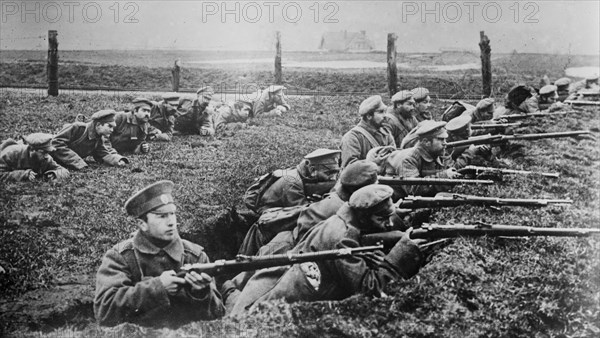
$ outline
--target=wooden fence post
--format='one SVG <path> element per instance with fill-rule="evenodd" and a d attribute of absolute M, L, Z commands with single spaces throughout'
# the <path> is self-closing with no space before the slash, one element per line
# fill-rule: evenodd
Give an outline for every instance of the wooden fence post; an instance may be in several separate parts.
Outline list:
<path fill-rule="evenodd" d="M 282 83 L 282 75 L 281 56 L 281 45 L 280 38 L 281 40 L 281 35 L 279 31 L 277 31 L 276 34 L 276 46 L 275 67 L 275 83 L 281 85 Z"/>
<path fill-rule="evenodd" d="M 395 44 L 397 37 L 395 33 L 388 33 L 387 46 L 387 59 L 388 81 L 388 89 L 391 98 L 398 90 L 397 79 L 397 66 L 396 61 L 397 53 Z"/>
<path fill-rule="evenodd" d="M 481 52 L 482 81 L 482 93 L 484 97 L 490 97 L 492 90 L 492 80 L 491 57 L 491 52 L 490 41 L 488 37 L 484 33 L 484 31 L 480 31 L 480 40 L 479 44 Z"/>
<path fill-rule="evenodd" d="M 54 96 L 58 96 L 58 46 L 57 35 L 58 35 L 56 30 L 48 30 L 48 46 L 47 69 L 48 95 Z"/>
<path fill-rule="evenodd" d="M 180 65 L 180 59 L 177 59 L 174 64 L 174 66 L 171 71 L 172 73 L 172 90 L 173 92 L 177 92 L 179 91 L 180 77 L 181 66 Z"/>

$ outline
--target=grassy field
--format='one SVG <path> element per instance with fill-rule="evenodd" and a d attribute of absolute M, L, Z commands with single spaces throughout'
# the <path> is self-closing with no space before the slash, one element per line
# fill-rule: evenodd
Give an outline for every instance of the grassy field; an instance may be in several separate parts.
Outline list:
<path fill-rule="evenodd" d="M 145 156 L 132 156 L 129 167 L 121 169 L 92 165 L 92 169 L 74 173 L 67 183 L 5 183 L 0 190 L 0 263 L 8 273 L 0 275 L 0 335 L 99 336 L 125 337 L 201 335 L 205 336 L 400 337 L 590 337 L 600 333 L 600 239 L 538 238 L 509 239 L 505 238 L 457 239 L 438 251 L 415 278 L 392 284 L 388 289 L 388 297 L 375 299 L 357 296 L 343 301 L 287 304 L 283 302 L 266 303 L 243 320 L 224 319 L 206 323 L 196 323 L 174 330 L 152 330 L 125 324 L 111 329 L 97 327 L 90 315 L 95 273 L 105 251 L 135 230 L 135 222 L 124 214 L 123 203 L 135 191 L 158 179 L 174 180 L 181 236 L 203 245 L 212 259 L 233 258 L 246 229 L 236 221 L 231 210 L 242 207 L 241 196 L 251 181 L 265 172 L 294 165 L 307 153 L 318 147 L 338 147 L 341 136 L 357 122 L 357 107 L 366 96 L 299 98 L 293 101 L 294 111 L 281 119 L 253 119 L 248 127 L 225 137 L 209 140 L 196 136 L 179 136 L 171 143 L 153 143 L 151 153 Z M 561 178 L 515 177 L 491 187 L 458 187 L 455 191 L 488 196 L 523 198 L 572 198 L 574 205 L 539 209 L 464 207 L 434 210 L 431 221 L 442 223 L 484 221 L 490 223 L 550 227 L 595 227 L 599 225 L 600 153 L 597 140 L 567 138 L 524 142 L 518 156 L 503 158 L 512 168 L 560 172 Z M 65 95 L 56 97 L 3 93 L 0 100 L 0 138 L 16 137 L 35 131 L 55 132 L 81 112 L 87 116 L 100 109 L 124 109 L 132 97 Z M 555 131 L 589 129 L 599 137 L 599 111 L 540 121 L 525 131 Z M 443 111 L 442 103 L 436 102 L 436 113 Z"/>

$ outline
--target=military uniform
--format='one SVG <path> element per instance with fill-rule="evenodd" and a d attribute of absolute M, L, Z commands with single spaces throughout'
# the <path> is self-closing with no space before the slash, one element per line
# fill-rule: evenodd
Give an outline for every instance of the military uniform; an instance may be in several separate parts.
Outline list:
<path fill-rule="evenodd" d="M 223 104 L 215 110 L 214 121 L 214 130 L 220 130 L 218 129 L 223 128 L 228 124 L 239 123 L 243 123 L 247 122 L 249 118 L 253 117 L 252 106 L 251 102 L 242 101 L 238 101 L 234 103 Z"/>
<path fill-rule="evenodd" d="M 559 97 L 558 99 L 560 102 L 564 102 L 567 98 L 569 95 L 569 85 L 571 84 L 571 80 L 567 77 L 563 77 L 555 81 L 554 84 L 557 88 L 557 93 Z"/>
<path fill-rule="evenodd" d="M 140 229 L 133 237 L 118 244 L 109 250 L 104 256 L 96 277 L 96 290 L 94 300 L 94 314 L 100 325 L 113 326 L 125 322 L 129 322 L 147 326 L 177 325 L 192 321 L 216 319 L 224 314 L 223 303 L 213 280 L 199 281 L 193 273 L 185 277 L 183 283 L 173 274 L 185 264 L 209 263 L 209 259 L 201 247 L 179 237 L 174 216 L 175 208 L 171 193 L 173 186 L 172 181 L 159 181 L 137 192 L 125 204 L 128 215 L 141 219 Z M 156 216 L 150 218 L 150 213 L 157 213 L 166 217 Z M 162 279 L 163 273 L 166 278 Z"/>
<path fill-rule="evenodd" d="M 149 123 L 139 123 L 133 112 L 117 112 L 115 118 L 116 126 L 114 131 L 111 135 L 110 140 L 112 146 L 119 154 L 138 153 L 142 152 L 140 146 L 148 140 L 149 128 Z"/>
<path fill-rule="evenodd" d="M 23 139 L 29 144 L 20 144 L 11 139 L 4 141 L 0 147 L 0 182 L 11 181 L 27 181 L 31 172 L 35 173 L 39 178 L 46 178 L 51 175 L 58 179 L 66 179 L 69 175 L 68 170 L 62 167 L 55 162 L 50 155 L 46 154 L 44 156 L 33 153 L 32 155 L 31 150 L 40 149 L 48 151 L 54 150 L 51 144 L 52 135 L 48 134 L 36 133 L 27 136 Z"/>
<path fill-rule="evenodd" d="M 96 293 L 94 301 L 94 311 L 100 325 L 114 326 L 125 321 L 147 326 L 163 326 L 169 324 L 181 324 L 192 321 L 217 319 L 225 313 L 221 298 L 213 281 L 210 287 L 203 295 L 193 295 L 183 287 L 176 296 L 169 296 L 162 285 L 159 277 L 163 271 L 179 270 L 183 264 L 209 263 L 208 257 L 201 246 L 178 238 L 164 248 L 158 248 L 140 232 L 136 232 L 133 238 L 122 242 L 110 249 L 104 256 L 96 277 Z"/>
<path fill-rule="evenodd" d="M 254 103 L 253 107 L 253 111 L 255 116 L 263 115 L 270 112 L 279 106 L 285 107 L 286 111 L 290 111 L 291 107 L 285 100 L 285 97 L 282 98 L 282 102 L 278 103 L 271 98 L 270 94 L 285 90 L 285 86 L 270 86 L 261 92 L 259 97 Z"/>
<path fill-rule="evenodd" d="M 386 116 L 387 120 L 384 126 L 390 133 L 394 139 L 396 145 L 400 145 L 403 139 L 418 123 L 418 121 L 412 113 L 409 113 L 409 116 L 404 116 L 395 112 L 395 108 L 391 106 L 387 108 Z M 408 91 L 400 91 L 392 96 L 392 103 L 400 102 L 399 103 L 412 99 L 412 92 Z"/>
<path fill-rule="evenodd" d="M 57 162 L 71 169 L 80 170 L 89 166 L 84 160 L 87 156 L 93 156 L 96 162 L 103 163 L 113 166 L 117 165 L 119 161 L 123 161 L 128 162 L 128 159 L 118 154 L 116 150 L 112 148 L 110 141 L 97 134 L 94 128 L 96 121 L 103 119 L 110 115 L 114 116 L 116 112 L 109 110 L 96 112 L 92 117 L 92 121 L 87 123 L 77 122 L 71 124 L 67 124 L 53 139 L 52 143 L 56 150 L 50 154 Z"/>
<path fill-rule="evenodd" d="M 366 115 L 382 109 L 384 110 L 388 108 L 384 105 L 380 96 L 376 95 L 366 99 L 359 105 L 359 113 L 361 120 L 355 127 L 343 135 L 341 142 L 341 167 L 344 168 L 352 161 L 357 160 L 366 159 L 367 153 L 373 148 L 380 146 L 391 146 L 396 147 L 394 139 L 390 132 L 383 127 L 379 128 L 372 126 L 362 118 Z"/>
<path fill-rule="evenodd" d="M 194 100 L 191 108 L 176 118 L 174 128 L 178 131 L 191 134 L 210 135 L 215 135 L 215 130 L 214 113 L 210 107 L 208 102 L 199 102 L 198 100 Z"/>
<path fill-rule="evenodd" d="M 494 111 L 493 116 L 494 120 L 501 119 L 505 115 L 534 113 L 539 111 L 537 96 L 533 95 L 532 90 L 530 87 L 523 85 L 517 85 L 511 89 L 507 95 L 507 98 L 504 106 L 497 107 Z"/>
<path fill-rule="evenodd" d="M 558 88 L 554 85 L 546 85 L 539 90 L 539 97 L 538 106 L 540 110 L 545 110 L 549 112 L 553 112 L 565 109 L 568 106 L 559 101 L 559 96 L 557 92 Z"/>
<path fill-rule="evenodd" d="M 381 261 L 377 257 L 383 257 L 382 253 L 369 253 L 331 260 L 298 264 L 288 267 L 278 267 L 260 270 L 250 280 L 241 293 L 227 299 L 227 303 L 233 303 L 231 315 L 239 315 L 256 303 L 276 299 L 284 299 L 289 302 L 300 301 L 339 300 L 359 293 L 371 296 L 381 296 L 384 287 L 393 280 L 411 277 L 417 273 L 422 263 L 420 249 L 405 236 Z M 313 227 L 292 251 L 297 253 L 360 247 L 361 235 L 362 231 L 374 231 L 365 227 L 373 226 L 359 221 L 360 217 L 358 212 L 381 215 L 391 215 L 394 211 L 394 207 L 390 199 L 392 192 L 391 188 L 378 185 L 371 185 L 360 189 L 339 209 L 335 215 Z"/>
<path fill-rule="evenodd" d="M 151 127 L 150 133 L 152 134 L 152 129 L 155 129 L 159 131 L 154 137 L 153 139 L 159 141 L 171 141 L 173 134 L 177 110 L 167 102 L 171 100 L 178 100 L 178 97 L 172 96 L 166 96 L 163 101 L 162 101 L 152 106 L 149 123 Z"/>

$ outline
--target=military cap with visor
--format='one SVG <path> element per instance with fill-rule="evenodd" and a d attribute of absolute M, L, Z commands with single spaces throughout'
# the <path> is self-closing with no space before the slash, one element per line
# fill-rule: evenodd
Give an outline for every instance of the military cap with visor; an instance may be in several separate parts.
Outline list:
<path fill-rule="evenodd" d="M 342 171 L 340 175 L 340 182 L 343 186 L 354 187 L 362 187 L 377 182 L 378 173 L 379 167 L 373 162 L 365 160 L 356 160 L 345 167 Z"/>
<path fill-rule="evenodd" d="M 403 91 L 399 91 L 396 93 L 391 97 L 391 101 L 395 103 L 396 102 L 403 102 L 408 100 L 412 98 L 413 97 L 413 93 L 411 91 L 405 90 L 401 90 Z"/>
<path fill-rule="evenodd" d="M 447 123 L 443 121 L 426 120 L 421 122 L 421 124 L 416 131 L 416 135 L 420 138 L 428 138 L 432 137 L 447 138 L 448 134 L 445 128 Z"/>
<path fill-rule="evenodd" d="M 466 131 L 472 120 L 472 117 L 469 115 L 461 115 L 451 120 L 446 124 L 445 129 L 450 133 L 458 133 Z"/>
<path fill-rule="evenodd" d="M 426 88 L 422 87 L 418 87 L 411 90 L 411 91 L 413 94 L 413 98 L 416 102 L 420 102 L 426 100 L 429 95 L 429 90 Z"/>
<path fill-rule="evenodd" d="M 135 98 L 132 102 L 135 108 L 146 106 L 149 108 L 150 108 L 154 105 L 153 104 L 150 100 L 143 98 Z"/>
<path fill-rule="evenodd" d="M 40 150 L 48 152 L 52 152 L 56 150 L 52 145 L 53 134 L 43 133 L 33 133 L 23 137 L 23 139 L 32 149 L 36 150 Z"/>
<path fill-rule="evenodd" d="M 361 188 L 354 192 L 348 201 L 348 205 L 353 209 L 362 211 L 369 214 L 386 215 L 391 216 L 395 211 L 395 206 L 394 206 L 391 198 L 394 192 L 392 188 L 386 185 L 372 184 Z"/>
<path fill-rule="evenodd" d="M 172 190 L 174 185 L 172 181 L 164 180 L 152 184 L 137 192 L 125 202 L 125 208 L 128 214 L 134 217 L 138 218 L 156 209 L 166 205 L 173 204 Z"/>
<path fill-rule="evenodd" d="M 114 110 L 100 110 L 91 115 L 91 119 L 95 122 L 101 123 L 101 124 L 105 123 L 114 122 L 115 121 L 116 111 Z"/>
<path fill-rule="evenodd" d="M 545 96 L 549 95 L 557 91 L 557 86 L 553 85 L 545 85 L 539 90 L 539 94 Z"/>
<path fill-rule="evenodd" d="M 312 164 L 329 163 L 337 162 L 341 152 L 340 150 L 335 150 L 320 148 L 304 156 L 304 159 L 309 160 Z"/>
<path fill-rule="evenodd" d="M 374 95 L 374 96 L 369 97 L 363 101 L 361 103 L 359 107 L 359 115 L 362 116 L 372 113 L 378 110 L 384 110 L 388 107 L 383 103 L 382 97 L 378 95 Z"/>

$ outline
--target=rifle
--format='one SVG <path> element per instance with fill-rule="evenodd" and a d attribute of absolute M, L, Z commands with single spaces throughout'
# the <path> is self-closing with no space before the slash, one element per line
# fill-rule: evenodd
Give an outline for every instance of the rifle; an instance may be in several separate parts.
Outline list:
<path fill-rule="evenodd" d="M 471 184 L 493 184 L 496 183 L 492 180 L 464 179 L 454 179 L 432 178 L 410 177 L 409 178 L 393 176 L 378 176 L 378 183 L 381 184 L 391 186 L 416 185 L 448 185 Z"/>
<path fill-rule="evenodd" d="M 564 103 L 574 105 L 585 105 L 596 106 L 600 106 L 600 102 L 599 101 L 595 101 L 573 100 L 565 100 Z"/>
<path fill-rule="evenodd" d="M 500 116 L 496 119 L 505 119 L 510 121 L 515 120 L 519 120 L 538 117 L 543 118 L 543 117 L 563 115 L 574 113 L 580 113 L 584 111 L 582 110 L 575 109 L 566 111 L 546 112 L 541 112 L 522 114 L 512 114 Z"/>
<path fill-rule="evenodd" d="M 304 262 L 330 260 L 356 255 L 365 252 L 370 252 L 383 249 L 383 244 L 374 244 L 374 245 L 352 248 L 348 248 L 302 253 L 295 253 L 290 251 L 285 254 L 258 256 L 237 255 L 235 260 L 217 260 L 211 263 L 205 263 L 185 264 L 176 275 L 182 278 L 188 272 L 193 271 L 200 273 L 205 273 L 212 276 L 221 274 L 232 273 L 238 273 L 244 271 L 252 271 L 270 267 L 291 265 Z"/>
<path fill-rule="evenodd" d="M 420 228 L 412 230 L 410 234 L 410 239 L 433 239 L 463 237 L 463 236 L 476 237 L 486 236 L 493 237 L 521 237 L 544 236 L 569 237 L 588 237 L 592 235 L 600 235 L 600 229 L 592 228 L 550 228 L 502 225 L 494 225 L 482 223 L 471 225 L 460 224 L 454 225 L 426 224 Z M 366 245 L 374 243 L 382 243 L 387 250 L 391 249 L 402 237 L 404 233 L 400 231 L 390 231 L 388 232 L 376 233 L 363 235 L 361 239 L 361 244 Z"/>
<path fill-rule="evenodd" d="M 492 206 L 518 206 L 541 207 L 545 207 L 549 205 L 562 204 L 571 204 L 574 202 L 569 199 L 522 199 L 506 198 L 486 197 L 448 193 L 439 193 L 434 197 L 412 196 L 405 197 L 397 203 L 398 208 L 409 209 L 440 207 L 451 207 L 463 205 Z"/>
<path fill-rule="evenodd" d="M 521 121 L 516 123 L 508 123 L 488 124 L 471 124 L 471 129 L 475 130 L 488 129 L 497 129 L 511 127 L 518 127 L 522 125 Z"/>
<path fill-rule="evenodd" d="M 558 132 L 550 133 L 526 134 L 504 135 L 485 135 L 474 137 L 464 140 L 450 142 L 446 143 L 446 147 L 450 148 L 473 145 L 488 144 L 497 144 L 515 140 L 534 140 L 550 138 L 570 137 L 575 136 L 590 134 L 590 131 L 582 130 L 577 131 Z"/>
<path fill-rule="evenodd" d="M 531 171 L 519 170 L 505 169 L 501 168 L 485 167 L 469 165 L 465 167 L 458 170 L 458 172 L 464 175 L 471 175 L 475 177 L 478 175 L 483 173 L 498 174 L 504 175 L 505 174 L 535 175 L 538 175 L 546 177 L 558 178 L 560 174 L 558 173 L 537 172 Z"/>

